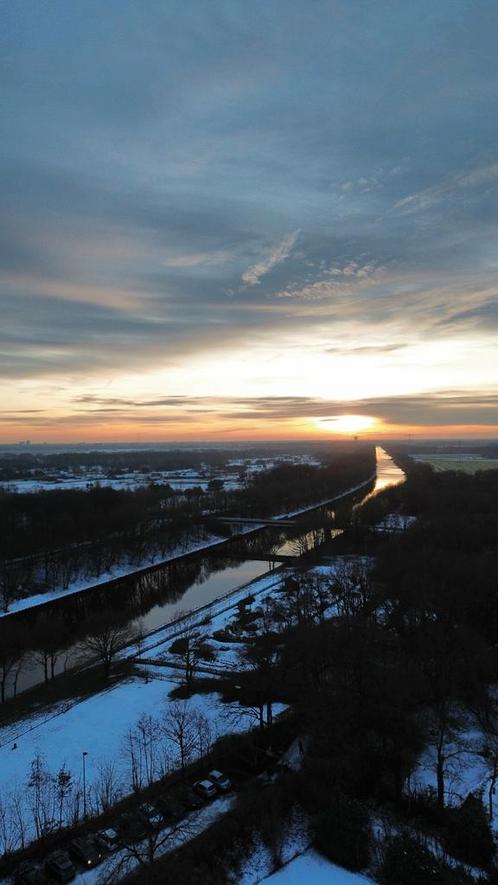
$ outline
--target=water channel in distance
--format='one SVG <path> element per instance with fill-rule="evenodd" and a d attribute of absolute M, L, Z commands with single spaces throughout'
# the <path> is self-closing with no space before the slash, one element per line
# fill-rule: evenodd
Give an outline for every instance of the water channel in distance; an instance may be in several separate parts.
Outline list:
<path fill-rule="evenodd" d="M 128 622 L 133 629 L 139 626 L 144 633 L 148 633 L 186 613 L 205 605 L 265 573 L 270 565 L 267 559 L 253 552 L 252 558 L 233 559 L 220 551 L 220 555 L 198 553 L 184 558 L 181 562 L 173 562 L 159 565 L 145 574 L 130 575 L 113 582 L 113 587 L 91 590 L 79 596 L 62 598 L 57 608 L 66 611 L 69 622 L 76 623 L 83 613 L 82 606 L 89 604 L 96 613 L 103 607 L 115 608 L 121 622 Z M 325 541 L 325 530 L 304 531 L 290 527 L 269 528 L 267 535 L 263 529 L 263 539 L 267 538 L 274 553 L 295 556 Z M 373 495 L 390 486 L 404 482 L 405 474 L 382 448 L 376 447 L 377 473 L 374 488 L 355 506 L 360 506 Z M 23 668 L 19 676 L 17 689 L 20 693 L 44 681 L 44 675 L 42 663 L 32 662 L 30 666 Z M 55 669 L 56 674 L 85 657 L 76 643 L 60 656 Z M 25 625 L 27 630 L 35 623 L 36 611 L 31 609 L 32 614 L 26 613 Z M 324 505 L 320 508 L 329 518 L 334 516 L 331 506 Z M 254 536 L 248 536 L 244 541 L 248 555 Z M 327 530 L 329 538 L 341 531 L 333 528 Z"/>

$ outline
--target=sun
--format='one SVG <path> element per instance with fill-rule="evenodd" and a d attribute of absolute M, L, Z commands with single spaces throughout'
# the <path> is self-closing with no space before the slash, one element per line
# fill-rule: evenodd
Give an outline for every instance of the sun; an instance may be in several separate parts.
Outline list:
<path fill-rule="evenodd" d="M 371 430 L 377 422 L 372 416 L 352 414 L 346 414 L 330 417 L 324 417 L 316 419 L 316 424 L 321 430 L 325 429 L 334 433 L 348 434 Z"/>

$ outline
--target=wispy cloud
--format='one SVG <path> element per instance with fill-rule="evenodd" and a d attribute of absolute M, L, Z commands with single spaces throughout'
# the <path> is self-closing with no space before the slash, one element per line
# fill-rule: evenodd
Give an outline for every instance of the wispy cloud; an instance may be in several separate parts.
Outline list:
<path fill-rule="evenodd" d="M 227 263 L 232 257 L 228 251 L 216 251 L 210 252 L 168 256 L 163 262 L 164 266 L 172 268 L 192 268 L 201 266 L 206 267 L 213 265 L 218 265 Z"/>
<path fill-rule="evenodd" d="M 242 275 L 242 280 L 246 285 L 251 286 L 259 285 L 262 277 L 263 277 L 276 267 L 281 264 L 289 258 L 297 241 L 300 231 L 296 230 L 291 234 L 284 238 L 281 242 L 274 246 L 270 252 L 260 261 L 252 265 L 245 270 Z"/>
<path fill-rule="evenodd" d="M 456 195 L 464 196 L 472 190 L 496 185 L 498 181 L 498 163 L 493 162 L 470 170 L 462 171 L 447 178 L 438 184 L 404 197 L 395 203 L 391 211 L 400 214 L 410 214 L 431 209 L 443 200 Z"/>

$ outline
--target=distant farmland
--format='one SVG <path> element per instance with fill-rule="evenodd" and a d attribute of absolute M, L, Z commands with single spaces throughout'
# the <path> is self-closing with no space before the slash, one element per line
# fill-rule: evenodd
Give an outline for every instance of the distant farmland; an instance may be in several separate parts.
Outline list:
<path fill-rule="evenodd" d="M 473 457 L 466 455 L 459 456 L 445 455 L 411 455 L 417 462 L 426 463 L 433 467 L 436 471 L 445 471 L 447 470 L 460 471 L 467 473 L 476 473 L 477 471 L 494 470 L 498 470 L 498 459 L 488 459 Z"/>

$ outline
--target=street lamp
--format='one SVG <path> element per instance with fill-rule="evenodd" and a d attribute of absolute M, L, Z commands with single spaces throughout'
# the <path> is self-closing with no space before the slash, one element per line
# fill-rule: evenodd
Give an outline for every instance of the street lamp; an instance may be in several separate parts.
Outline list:
<path fill-rule="evenodd" d="M 82 751 L 83 775 L 83 809 L 84 819 L 86 820 L 87 815 L 86 794 L 86 756 L 88 755 L 87 751 Z"/>

